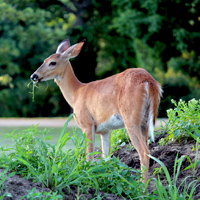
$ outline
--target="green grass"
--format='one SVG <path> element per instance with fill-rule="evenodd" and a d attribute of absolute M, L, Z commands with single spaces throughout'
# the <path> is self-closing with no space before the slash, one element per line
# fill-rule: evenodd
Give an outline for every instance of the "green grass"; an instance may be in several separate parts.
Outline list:
<path fill-rule="evenodd" d="M 4 135 L 5 133 L 9 133 L 16 129 L 17 131 L 21 131 L 26 129 L 30 127 L 28 126 L 22 126 L 18 127 L 12 126 L 8 127 L 4 126 L 1 126 L 0 135 L 0 137 Z M 55 133 L 56 134 L 60 134 L 61 131 L 63 127 L 54 127 L 53 129 Z M 47 127 L 42 127 L 38 126 L 38 129 L 41 130 L 45 129 Z M 72 127 L 68 127 L 68 130 L 73 131 L 74 128 Z"/>
<path fill-rule="evenodd" d="M 185 178 L 179 186 L 178 187 L 177 181 L 179 174 L 180 173 L 182 164 L 186 157 L 188 160 L 188 157 L 183 155 L 178 160 L 178 153 L 177 155 L 174 164 L 174 173 L 173 180 L 171 180 L 171 178 L 166 166 L 161 161 L 154 157 L 150 155 L 149 157 L 151 158 L 161 165 L 161 167 L 163 170 L 167 180 L 167 186 L 163 186 L 162 182 L 161 184 L 159 173 L 158 175 L 158 179 L 154 178 L 149 179 L 147 182 L 145 189 L 147 189 L 148 185 L 150 181 L 154 181 L 156 185 L 157 188 L 156 189 L 154 192 L 154 194 L 159 196 L 159 200 L 187 200 L 185 199 L 191 200 L 193 199 L 193 195 L 196 189 L 199 185 L 199 181 L 198 180 L 194 180 L 189 182 L 187 182 L 187 179 L 191 178 L 190 176 L 186 176 Z M 191 164 L 196 166 L 195 167 L 196 169 L 197 162 L 197 161 L 195 158 L 195 163 Z M 197 140 L 197 144 L 198 146 L 198 142 Z"/>
<path fill-rule="evenodd" d="M 4 139 L 5 134 L 10 133 L 14 130 L 16 130 L 14 135 L 25 129 L 29 128 L 28 126 L 24 126 L 18 127 L 10 126 L 12 127 L 1 127 L 0 132 L 0 147 L 5 145 L 6 143 L 10 147 L 12 146 L 12 142 L 10 138 Z M 52 137 L 52 140 L 49 141 L 50 144 L 55 144 L 57 143 L 61 132 L 63 128 L 64 127 L 54 127 L 52 128 L 47 128 L 45 129 L 50 130 L 49 134 L 48 135 Z M 76 127 L 67 127 L 66 132 L 70 132 L 70 135 L 68 136 L 71 136 L 80 132 L 81 132 L 81 129 Z M 101 144 L 100 137 L 101 136 L 96 134 L 95 139 L 95 146 L 100 146 Z M 66 148 L 69 149 L 73 148 L 74 146 L 72 142 L 70 141 L 68 141 L 66 145 Z M 45 128 L 46 127 L 42 127 L 38 126 L 37 129 L 41 131 L 43 131 Z"/>
<path fill-rule="evenodd" d="M 7 169 L 28 178 L 32 178 L 34 181 L 41 182 L 43 186 L 50 188 L 54 192 L 54 196 L 58 194 L 63 195 L 62 190 L 67 187 L 70 191 L 70 185 L 77 185 L 81 192 L 87 192 L 89 188 L 94 188 L 98 191 L 103 191 L 109 193 L 113 193 L 117 195 L 132 198 L 137 196 L 140 200 L 147 195 L 143 193 L 144 185 L 139 181 L 141 177 L 140 171 L 131 169 L 125 164 L 120 162 L 119 158 L 113 157 L 104 159 L 100 158 L 96 160 L 88 161 L 87 162 L 86 157 L 98 153 L 94 152 L 89 155 L 86 154 L 86 149 L 89 141 L 86 137 L 86 133 L 74 134 L 69 137 L 70 133 L 66 130 L 69 121 L 71 117 L 70 116 L 61 132 L 57 144 L 53 145 L 49 144 L 49 133 L 47 130 L 39 131 L 36 127 L 32 127 L 25 130 L 24 131 L 14 135 L 13 132 L 7 135 L 13 142 L 13 148 L 0 148 L 0 167 Z M 64 149 L 68 141 L 71 141 L 74 145 L 74 149 Z M 34 196 L 31 193 L 36 193 L 32 190 L 29 195 Z M 134 171 L 137 175 L 131 175 Z M 2 180 L 2 187 L 4 183 L 4 180 Z M 35 194 L 40 196 L 43 194 Z"/>

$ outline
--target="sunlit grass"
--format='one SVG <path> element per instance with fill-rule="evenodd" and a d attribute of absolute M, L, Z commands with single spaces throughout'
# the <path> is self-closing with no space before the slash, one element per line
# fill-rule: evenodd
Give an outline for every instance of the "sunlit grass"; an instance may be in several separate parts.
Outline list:
<path fill-rule="evenodd" d="M 3 146 L 8 144 L 8 146 L 12 146 L 12 141 L 8 138 L 9 139 L 4 139 L 4 135 L 8 133 L 10 133 L 15 130 L 16 130 L 15 132 L 16 134 L 25 129 L 29 128 L 30 127 L 26 126 L 14 127 L 15 126 L 8 127 L 5 126 L 0 128 L 0 146 Z M 55 127 L 51 128 L 46 128 L 46 129 L 50 130 L 49 134 L 48 135 L 52 137 L 52 140 L 49 140 L 50 145 L 51 144 L 55 144 L 57 143 L 61 132 L 63 128 L 64 127 Z M 77 127 L 67 127 L 66 132 L 67 132 L 71 133 L 68 135 L 71 136 L 80 132 L 81 132 L 81 129 Z M 96 134 L 95 141 L 95 146 L 99 146 L 101 144 L 100 137 L 100 136 Z M 66 149 L 69 149 L 74 147 L 74 146 L 70 140 L 66 145 Z M 43 131 L 45 128 L 46 127 L 42 127 L 38 126 L 37 129 Z"/>
<path fill-rule="evenodd" d="M 14 135 L 14 133 L 7 134 L 7 137 L 11 139 L 13 143 L 13 148 L 0 148 L 0 167 L 14 173 L 19 174 L 27 179 L 31 179 L 35 182 L 40 182 L 42 186 L 50 189 L 57 194 L 63 195 L 63 189 L 67 189 L 70 193 L 70 185 L 76 185 L 81 193 L 86 193 L 90 188 L 94 188 L 96 191 L 100 191 L 130 198 L 137 197 L 140 199 L 147 195 L 143 194 L 144 184 L 139 181 L 141 178 L 141 174 L 138 170 L 131 169 L 125 164 L 120 162 L 118 158 L 114 157 L 105 159 L 100 158 L 93 160 L 87 161 L 85 157 L 100 153 L 94 152 L 87 156 L 86 150 L 88 145 L 91 141 L 88 140 L 85 133 L 74 134 L 70 137 L 70 132 L 66 129 L 68 124 L 72 117 L 72 114 L 65 124 L 59 136 L 58 143 L 53 145 L 49 144 L 49 130 L 38 131 L 37 126 L 33 127 L 33 126 Z M 64 149 L 70 139 L 74 145 L 74 149 Z M 32 190 L 32 195 L 29 191 L 29 196 L 32 197 L 35 190 Z M 2 184 L 6 181 L 5 172 Z M 76 198 L 79 199 L 79 191 Z M 2 190 L 0 187 L 0 195 Z"/>

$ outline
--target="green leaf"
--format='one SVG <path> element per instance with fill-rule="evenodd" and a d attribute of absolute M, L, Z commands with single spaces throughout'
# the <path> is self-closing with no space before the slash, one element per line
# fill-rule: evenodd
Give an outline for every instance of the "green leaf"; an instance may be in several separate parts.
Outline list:
<path fill-rule="evenodd" d="M 195 131 L 193 134 L 197 137 L 199 137 L 200 139 L 200 134 Z"/>
<path fill-rule="evenodd" d="M 176 137 L 180 134 L 180 129 L 177 129 L 174 134 L 175 138 Z"/>
<path fill-rule="evenodd" d="M 185 170 L 187 170 L 193 168 L 197 165 L 200 164 L 200 161 L 197 161 L 197 163 L 193 163 L 184 169 Z"/>
<path fill-rule="evenodd" d="M 162 162 L 156 158 L 150 155 L 148 156 L 157 162 L 161 165 L 165 173 L 167 180 L 170 186 L 171 185 L 172 185 L 171 179 L 168 171 L 166 167 L 163 162 Z"/>
<path fill-rule="evenodd" d="M 119 182 L 116 186 L 117 191 L 120 196 L 122 193 L 122 188 L 120 183 Z"/>

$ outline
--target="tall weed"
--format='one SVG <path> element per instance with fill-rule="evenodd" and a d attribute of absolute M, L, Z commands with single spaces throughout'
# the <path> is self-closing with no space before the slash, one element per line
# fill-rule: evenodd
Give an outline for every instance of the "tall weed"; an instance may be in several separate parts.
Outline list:
<path fill-rule="evenodd" d="M 168 143 L 171 141 L 181 141 L 181 139 L 184 139 L 186 143 L 188 139 L 188 138 L 192 136 L 188 133 L 192 133 L 195 137 L 200 137 L 200 133 L 196 130 L 200 130 L 200 111 L 199 113 L 200 107 L 200 100 L 198 101 L 194 99 L 192 99 L 187 103 L 181 99 L 180 99 L 178 103 L 174 100 L 171 100 L 172 104 L 173 103 L 175 107 L 176 108 L 167 110 L 168 122 L 166 123 L 167 131 L 169 135 L 165 138 L 160 141 L 160 144 L 163 145 Z"/>
<path fill-rule="evenodd" d="M 198 160 L 199 148 L 199 143 L 200 139 L 199 138 L 192 135 L 196 140 L 197 141 L 196 144 L 196 149 L 195 147 L 196 150 L 195 161 L 193 164 L 191 160 L 188 156 L 186 156 L 190 163 L 190 165 L 183 170 L 185 170 L 193 168 L 192 169 L 195 177 L 196 173 L 196 168 L 199 163 L 200 165 L 200 160 Z"/>

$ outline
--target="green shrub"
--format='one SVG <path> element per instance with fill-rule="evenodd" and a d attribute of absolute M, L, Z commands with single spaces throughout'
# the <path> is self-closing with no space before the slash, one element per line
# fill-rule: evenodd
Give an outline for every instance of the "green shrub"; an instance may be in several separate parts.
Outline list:
<path fill-rule="evenodd" d="M 200 107 L 200 100 L 198 101 L 194 99 L 192 99 L 187 103 L 181 99 L 180 99 L 178 103 L 176 101 L 172 100 L 170 101 L 174 104 L 175 108 L 173 109 L 168 109 L 167 111 L 167 115 L 169 120 L 166 124 L 166 128 L 169 135 L 168 134 L 167 138 L 161 140 L 160 144 L 166 144 L 170 142 L 171 141 L 178 141 L 180 142 L 182 138 L 187 142 L 188 138 L 192 137 L 191 136 L 190 133 L 197 137 L 200 137 L 200 134 L 195 129 L 199 130 L 200 128 L 200 111 L 199 113 Z"/>

